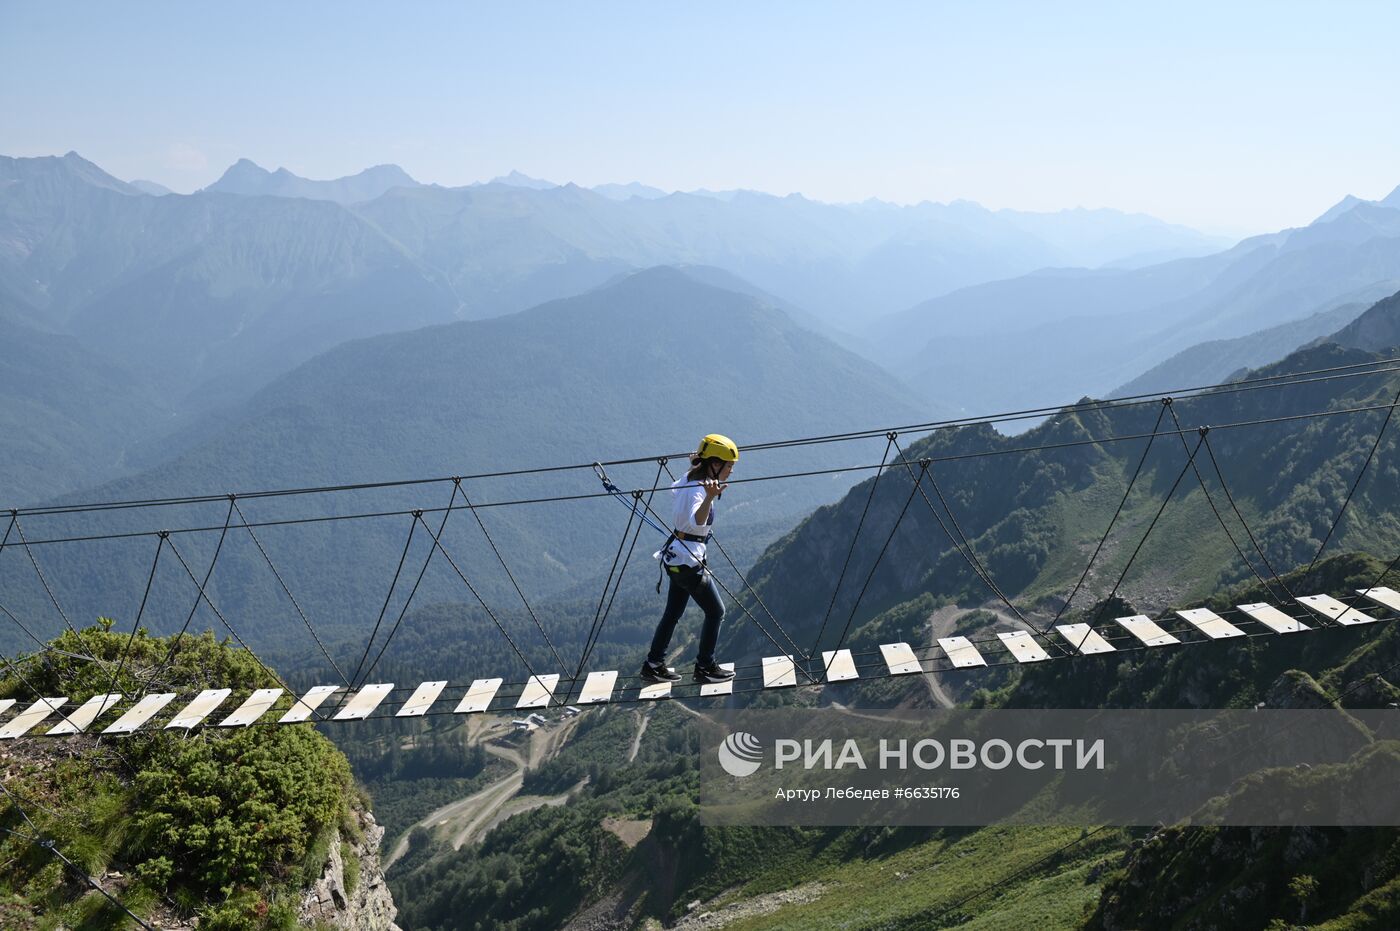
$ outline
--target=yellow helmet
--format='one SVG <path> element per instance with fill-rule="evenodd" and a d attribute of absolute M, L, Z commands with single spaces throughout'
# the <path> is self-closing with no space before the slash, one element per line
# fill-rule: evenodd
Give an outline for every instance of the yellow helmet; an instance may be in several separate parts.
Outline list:
<path fill-rule="evenodd" d="M 714 458 L 729 462 L 737 462 L 739 458 L 739 449 L 733 441 L 724 435 L 716 434 L 708 434 L 701 439 L 695 457 L 699 459 Z"/>

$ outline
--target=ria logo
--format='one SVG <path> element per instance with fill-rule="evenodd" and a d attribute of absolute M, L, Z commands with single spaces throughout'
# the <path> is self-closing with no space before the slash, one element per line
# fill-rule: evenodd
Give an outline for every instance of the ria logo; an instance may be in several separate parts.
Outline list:
<path fill-rule="evenodd" d="M 750 776 L 758 770 L 762 762 L 763 748 L 758 738 L 746 732 L 734 732 L 726 737 L 718 749 L 718 757 L 721 767 L 732 776 L 740 778 Z"/>

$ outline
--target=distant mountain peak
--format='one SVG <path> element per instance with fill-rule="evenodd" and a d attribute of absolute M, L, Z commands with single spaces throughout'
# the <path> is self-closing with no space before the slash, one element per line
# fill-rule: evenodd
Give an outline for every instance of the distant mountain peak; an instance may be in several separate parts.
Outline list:
<path fill-rule="evenodd" d="M 1330 222 L 1350 211 L 1360 206 L 1368 206 L 1392 209 L 1400 209 L 1400 185 L 1384 198 L 1379 200 L 1367 200 L 1348 194 L 1340 201 L 1313 221 L 1312 225 Z"/>
<path fill-rule="evenodd" d="M 172 190 L 157 182 L 145 179 L 135 179 L 129 182 L 130 185 L 143 193 L 154 196 L 164 196 L 174 193 Z"/>
<path fill-rule="evenodd" d="M 1314 220 L 1312 225 L 1331 222 L 1356 206 L 1367 202 L 1348 193 L 1338 202 Z"/>
<path fill-rule="evenodd" d="M 415 184 L 419 183 L 401 167 L 392 163 L 382 163 L 367 168 L 359 173 L 359 177 L 384 177 L 391 176 Z"/>
<path fill-rule="evenodd" d="M 0 156 L 5 168 L 3 174 L 15 173 L 22 176 L 48 175 L 52 177 L 61 177 L 94 187 L 103 188 L 125 194 L 132 195 L 139 193 L 137 189 L 108 173 L 75 151 L 70 151 L 61 156 L 49 156 L 14 158 Z"/>
<path fill-rule="evenodd" d="M 562 186 L 553 182 L 532 177 L 517 170 L 512 169 L 507 175 L 498 176 L 486 183 L 493 184 L 500 184 L 509 186 L 540 190 L 551 189 Z"/>
<path fill-rule="evenodd" d="M 218 180 L 206 189 L 211 190 L 224 190 L 229 184 L 238 183 L 245 183 L 250 180 L 270 177 L 271 173 L 248 158 L 240 158 L 228 167 Z M 235 190 L 230 193 L 240 193 Z"/>
<path fill-rule="evenodd" d="M 652 200 L 670 196 L 666 191 L 634 181 L 623 184 L 611 183 L 597 185 L 591 188 L 592 191 L 610 199 L 623 201 L 635 198 Z"/>
<path fill-rule="evenodd" d="M 343 204 L 357 203 L 375 199 L 394 187 L 415 187 L 420 185 L 398 165 L 386 164 L 377 165 L 353 175 L 330 180 L 311 180 L 297 175 L 282 166 L 272 173 L 246 158 L 240 158 L 224 172 L 218 181 L 203 190 L 211 192 L 256 196 L 274 196 L 334 201 Z"/>

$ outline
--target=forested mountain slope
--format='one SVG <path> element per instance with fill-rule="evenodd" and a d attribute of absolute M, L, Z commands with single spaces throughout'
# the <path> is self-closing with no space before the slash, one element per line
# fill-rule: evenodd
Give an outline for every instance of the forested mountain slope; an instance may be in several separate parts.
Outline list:
<path fill-rule="evenodd" d="M 1130 396 L 1154 391 L 1165 392 L 1191 386 L 1214 384 L 1228 380 L 1241 370 L 1260 367 L 1278 361 L 1303 346 L 1316 341 L 1339 341 L 1335 334 L 1365 311 L 1368 305 L 1360 303 L 1344 303 L 1301 319 L 1288 322 L 1240 337 L 1205 342 L 1184 350 L 1109 393 L 1113 397 Z"/>
<path fill-rule="evenodd" d="M 1217 507 L 1230 514 L 1223 487 L 1207 456 L 1213 451 L 1231 491 L 1271 564 L 1280 572 L 1310 560 L 1319 548 L 1400 387 L 1394 371 L 1264 390 L 1228 391 L 1177 401 L 1165 412 L 1160 403 L 1061 414 L 1019 437 L 1003 437 L 987 426 L 942 430 L 906 445 L 908 459 L 931 458 L 930 470 L 974 552 L 1003 591 L 1024 606 L 1053 611 L 1073 586 L 1115 511 L 1140 460 L 1143 470 L 1080 596 L 1081 604 L 1107 593 L 1177 479 L 1181 482 L 1118 592 L 1146 609 L 1157 610 L 1204 596 L 1252 576 L 1214 514 L 1189 460 L 1200 425 L 1216 425 L 1198 459 L 1203 481 Z M 909 470 L 891 470 L 881 479 L 832 615 L 844 622 L 885 540 L 890 540 L 853 622 L 925 593 L 971 605 L 995 597 L 953 545 L 913 486 Z M 870 489 L 870 478 L 839 503 L 821 508 L 760 558 L 751 573 L 769 607 L 809 639 L 815 636 Z M 1400 548 L 1397 445 L 1400 435 L 1388 433 L 1328 547 L 1365 549 L 1380 554 Z M 1248 374 L 1253 377 L 1351 365 L 1382 357 L 1329 344 L 1298 352 L 1279 363 Z M 1288 417 L 1307 412 L 1378 406 L 1381 410 L 1235 428 L 1223 425 Z M 1171 430 L 1173 409 L 1184 433 L 1099 444 L 1084 441 L 1107 437 L 1143 437 L 1159 422 Z M 735 647 L 745 651 L 757 645 L 735 628 Z M 951 525 L 927 479 L 925 492 L 946 523 Z M 912 502 L 892 539 L 889 535 L 906 500 Z M 1245 542 L 1244 529 L 1230 516 L 1231 533 Z M 1014 449 L 1052 447 L 1022 454 Z"/>

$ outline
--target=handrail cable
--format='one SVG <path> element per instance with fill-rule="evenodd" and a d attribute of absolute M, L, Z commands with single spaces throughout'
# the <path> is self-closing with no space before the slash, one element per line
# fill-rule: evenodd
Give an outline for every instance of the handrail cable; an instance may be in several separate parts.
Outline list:
<path fill-rule="evenodd" d="M 927 458 L 934 463 L 963 461 L 1007 455 L 1064 449 L 1172 435 L 1178 432 L 1193 432 L 1188 429 L 1184 431 L 1160 430 L 1153 434 L 1129 434 L 1093 437 L 1064 442 L 983 450 L 967 453 Z M 1341 409 L 1332 409 L 1211 425 L 1217 431 L 1336 416 L 1342 416 L 1390 409 L 1389 403 Z M 284 526 L 411 515 L 416 509 L 425 514 L 444 512 L 445 508 L 427 508 L 331 515 L 251 522 L 246 526 L 261 527 Z M 894 465 L 910 466 L 914 463 L 897 460 L 884 466 L 877 464 L 845 466 L 785 473 L 732 480 L 729 484 L 745 484 L 874 470 Z M 580 501 L 612 496 L 612 492 L 604 491 L 473 503 L 475 509 Z M 102 541 L 153 536 L 161 531 L 131 531 L 118 533 L 97 534 L 30 540 L 28 545 Z M 218 525 L 167 529 L 169 535 L 219 531 Z M 235 524 L 233 528 L 240 529 L 245 525 Z M 454 509 L 466 509 L 465 504 Z"/>
<path fill-rule="evenodd" d="M 1282 373 L 1237 381 L 1097 400 L 1093 400 L 993 414 L 776 441 L 747 444 L 749 451 L 768 450 L 878 437 L 892 431 L 903 434 L 1031 419 L 1058 414 L 1136 406 L 1158 400 L 1164 392 L 1182 400 L 1256 390 L 1261 390 L 1400 371 L 1400 356 L 1294 373 Z M 228 493 L 28 507 L 7 509 L 14 515 L 54 515 L 138 507 L 196 504 L 222 500 Z M 452 481 L 450 476 L 237 492 L 238 498 L 247 499 L 403 487 Z M 522 476 L 592 468 L 596 462 L 505 470 L 456 476 L 464 480 Z M 657 461 L 656 454 L 603 461 L 602 465 L 623 465 Z M 667 458 L 679 458 L 689 453 L 669 453 Z M 1317 374 L 1325 377 L 1306 378 Z"/>

